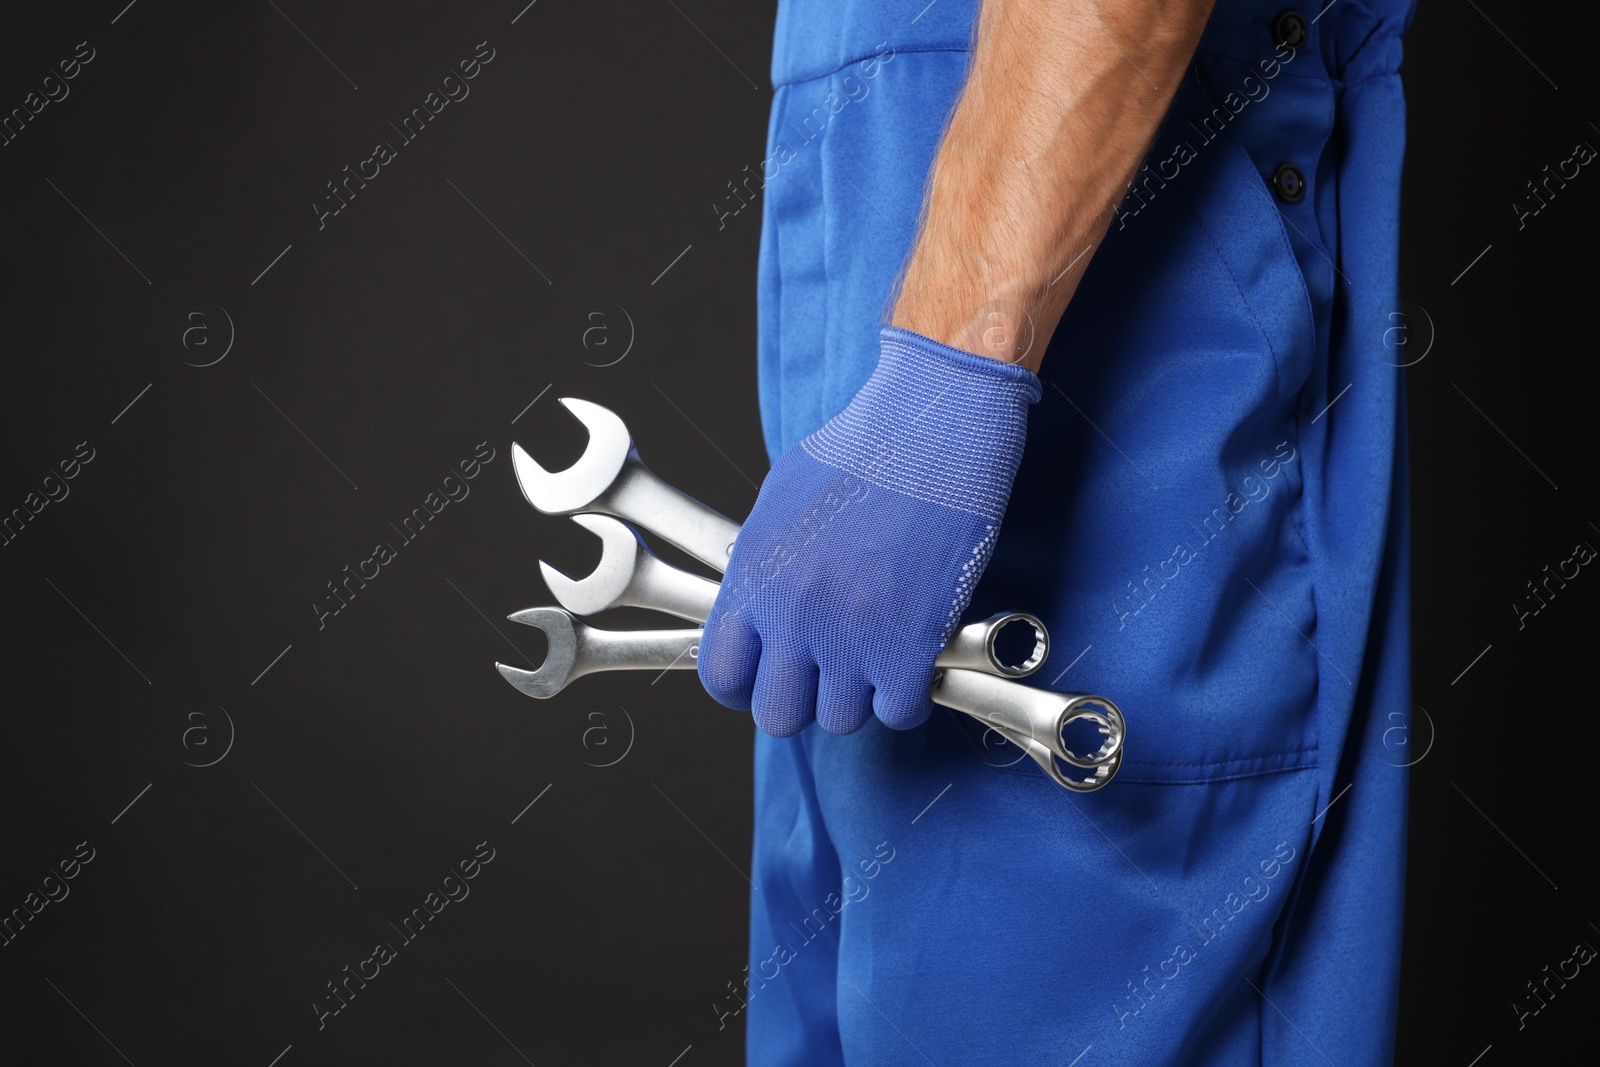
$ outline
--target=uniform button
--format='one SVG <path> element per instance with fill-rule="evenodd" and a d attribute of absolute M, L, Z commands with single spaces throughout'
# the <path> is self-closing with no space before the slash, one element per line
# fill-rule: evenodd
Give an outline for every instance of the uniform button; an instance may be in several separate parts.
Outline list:
<path fill-rule="evenodd" d="M 1298 11 L 1286 10 L 1278 15 L 1273 24 L 1273 33 L 1278 44 L 1291 50 L 1297 50 L 1305 44 L 1309 35 L 1309 27 L 1305 19 Z"/>
<path fill-rule="evenodd" d="M 1285 162 L 1277 168 L 1272 177 L 1273 186 L 1280 199 L 1289 204 L 1297 204 L 1304 198 L 1306 186 L 1303 174 L 1297 166 Z"/>

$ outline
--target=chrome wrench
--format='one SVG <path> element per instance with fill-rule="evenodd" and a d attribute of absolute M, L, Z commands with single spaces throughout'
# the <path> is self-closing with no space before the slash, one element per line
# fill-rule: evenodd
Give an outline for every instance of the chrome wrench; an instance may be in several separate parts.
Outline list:
<path fill-rule="evenodd" d="M 527 695 L 541 700 L 556 696 L 574 679 L 596 672 L 619 670 L 663 670 L 680 666 L 694 667 L 701 635 L 700 630 L 609 631 L 588 626 L 561 608 L 540 607 L 523 610 L 508 616 L 509 620 L 538 628 L 545 633 L 549 647 L 542 665 L 531 671 L 496 662 L 496 668 L 508 682 Z"/>
<path fill-rule="evenodd" d="M 1092 791 L 1107 783 L 1120 766 L 1127 729 L 1121 711 L 1113 702 L 1096 695 L 1052 692 L 1016 683 L 982 671 L 946 670 L 937 672 L 930 698 L 936 703 L 958 710 L 989 726 L 1006 739 L 1018 745 L 1058 783 L 1075 791 Z M 1078 754 L 1067 745 L 1066 730 L 1080 721 L 1092 725 L 1101 739 L 1097 752 Z"/>
<path fill-rule="evenodd" d="M 1126 725 L 1118 708 L 1103 697 L 1038 690 L 986 671 L 953 667 L 936 671 L 931 699 L 973 717 L 1018 746 L 1062 786 L 1082 793 L 1108 784 L 1120 765 Z M 540 700 L 554 697 L 576 678 L 599 671 L 694 669 L 703 630 L 610 631 L 588 626 L 561 608 L 532 608 L 512 614 L 509 619 L 544 630 L 550 647 L 543 664 L 533 672 L 497 662 L 497 670 L 517 689 Z M 1062 732 L 1076 722 L 1089 722 L 1103 738 L 1098 751 L 1083 756 L 1068 749 Z M 962 627 L 970 644 L 992 640 L 994 619 Z M 1090 772 L 1087 777 L 1068 768 Z"/>
<path fill-rule="evenodd" d="M 588 615 L 619 606 L 634 606 L 662 611 L 698 622 L 705 622 L 716 599 L 718 584 L 668 565 L 653 554 L 636 531 L 612 517 L 575 514 L 573 519 L 602 541 L 602 559 L 590 575 L 574 580 L 542 560 L 541 569 L 558 603 L 573 613 Z M 1109 765 L 1119 752 L 1125 727 L 1119 711 L 1112 717 L 1089 711 L 1087 716 L 1109 740 L 1093 756 L 1083 757 L 1059 739 L 1068 722 L 1085 718 L 1077 712 L 1093 703 L 1116 707 L 1103 698 L 1024 688 L 1022 692 L 1039 695 L 1025 700 L 1006 689 L 975 691 L 971 682 L 940 687 L 937 674 L 932 699 L 978 718 L 1012 741 L 1018 734 L 1033 738 L 1070 766 L 1088 770 Z M 934 663 L 939 672 L 953 669 L 985 673 L 1012 680 L 1029 676 L 1045 661 L 1049 650 L 1048 634 L 1041 621 L 1027 613 L 1003 613 L 956 629 Z M 1014 625 L 1031 628 L 1033 640 L 1030 653 L 1018 663 L 1007 663 L 996 645 L 1002 633 Z M 1005 701 L 1019 709 L 1009 722 L 997 722 L 985 711 L 990 700 Z"/>
<path fill-rule="evenodd" d="M 551 515 L 596 513 L 638 522 L 715 570 L 724 571 L 740 525 L 662 481 L 645 466 L 621 417 L 597 404 L 572 397 L 559 400 L 589 431 L 590 441 L 580 459 L 564 471 L 550 472 L 531 458 L 519 445 L 513 443 L 513 465 L 523 494 L 536 509 Z"/>
<path fill-rule="evenodd" d="M 640 607 L 664 612 L 701 624 L 707 619 L 720 587 L 715 581 L 681 570 L 659 559 L 632 528 L 614 517 L 594 514 L 574 514 L 572 520 L 601 539 L 602 551 L 601 561 L 589 575 L 574 580 L 545 561 L 540 561 L 540 569 L 558 604 L 577 615 L 592 615 L 616 607 Z"/>
<path fill-rule="evenodd" d="M 719 589 L 719 584 L 661 561 L 630 526 L 612 517 L 592 514 L 574 514 L 572 520 L 601 539 L 602 558 L 590 574 L 574 580 L 544 560 L 540 562 L 541 572 L 558 603 L 573 614 L 588 616 L 616 607 L 629 606 L 657 610 L 702 624 L 708 618 Z M 1030 614 L 1013 612 L 1000 614 L 955 630 L 935 663 L 936 667 L 987 671 L 1010 679 L 1031 675 L 1046 659 L 1049 649 L 1048 635 L 1042 623 Z M 1030 653 L 1019 663 L 1005 663 L 995 644 L 1002 632 L 1016 625 L 1032 629 L 1033 643 Z"/>
<path fill-rule="evenodd" d="M 644 606 L 703 623 L 715 599 L 716 584 L 669 566 L 655 557 L 632 530 L 612 528 L 596 516 L 630 517 L 720 572 L 724 571 L 740 526 L 661 480 L 645 467 L 621 418 L 607 409 L 587 401 L 563 397 L 561 402 L 590 430 L 591 442 L 579 461 L 565 471 L 550 473 L 514 444 L 514 463 L 523 493 L 543 513 L 571 515 L 602 538 L 607 558 L 587 579 L 572 580 L 541 560 L 541 569 L 560 602 L 585 614 L 615 606 Z M 1043 662 L 1049 647 L 1044 627 L 1033 617 L 1013 612 L 964 627 L 954 633 L 937 661 L 932 700 L 978 718 L 1021 747 L 1063 785 L 1074 788 L 1059 769 L 1057 759 L 1079 769 L 1094 769 L 1095 777 L 1082 784 L 1098 789 L 1120 765 L 1125 726 L 1120 711 L 1105 698 L 1079 694 L 1055 694 L 1022 686 L 1011 687 L 1036 696 L 1009 700 L 1007 691 L 986 690 L 963 674 L 999 675 L 1000 679 L 1026 677 Z M 655 662 L 633 664 L 621 649 L 641 650 L 646 644 L 620 642 L 607 638 L 588 638 L 595 650 L 583 657 L 574 653 L 564 671 L 525 671 L 496 664 L 524 692 L 553 695 L 573 678 L 607 666 L 587 666 L 573 674 L 571 668 L 615 653 L 615 669 L 663 666 Z M 1025 620 L 1035 629 L 1035 651 L 1020 664 L 1005 664 L 994 648 L 1000 630 Z M 1093 722 L 1104 739 L 1098 752 L 1086 758 L 1069 750 L 1060 732 L 1073 721 Z M 652 638 L 677 633 L 673 666 L 683 666 L 682 636 L 693 631 L 646 631 Z M 586 627 L 567 616 L 571 634 L 614 634 Z M 528 611 L 511 618 L 532 623 Z M 1095 713 L 1089 705 L 1104 707 L 1110 714 Z M 989 701 L 999 701 L 1001 712 L 988 707 Z M 1040 729 L 1053 743 L 1038 740 Z"/>

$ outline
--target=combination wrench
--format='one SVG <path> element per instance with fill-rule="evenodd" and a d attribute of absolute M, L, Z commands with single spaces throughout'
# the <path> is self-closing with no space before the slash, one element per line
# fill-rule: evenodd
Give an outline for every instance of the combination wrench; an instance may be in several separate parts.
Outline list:
<path fill-rule="evenodd" d="M 1120 710 L 1110 701 L 1094 695 L 1058 693 L 1017 684 L 987 670 L 946 668 L 936 671 L 930 699 L 973 717 L 1022 749 L 1058 783 L 1075 791 L 1091 791 L 1107 783 L 1119 768 L 1126 729 Z M 497 671 L 518 690 L 539 700 L 554 697 L 580 676 L 606 671 L 695 669 L 703 629 L 615 631 L 589 626 L 562 608 L 540 607 L 514 612 L 508 619 L 543 630 L 548 646 L 543 663 L 534 671 L 496 662 Z M 1019 623 L 1014 615 L 983 620 L 958 629 L 959 645 L 976 649 L 991 645 L 1000 628 Z M 1088 724 L 1100 741 L 1096 751 L 1080 755 L 1069 747 L 1064 732 L 1078 723 Z"/>
<path fill-rule="evenodd" d="M 625 423 L 610 410 L 587 401 L 565 398 L 560 401 L 588 429 L 591 441 L 578 461 L 563 471 L 550 473 L 514 443 L 514 465 L 523 495 L 542 513 L 569 516 L 602 541 L 602 561 L 588 577 L 573 579 L 541 560 L 541 572 L 564 611 L 540 607 L 512 614 L 511 620 L 543 629 L 549 641 L 549 654 L 536 672 L 497 663 L 497 669 L 513 685 L 530 696 L 548 699 L 583 674 L 622 669 L 681 669 L 694 667 L 702 630 L 609 631 L 587 626 L 567 612 L 586 615 L 628 605 L 660 611 L 704 623 L 717 596 L 718 583 L 673 567 L 656 557 L 637 533 L 618 519 L 630 518 L 719 572 L 724 571 L 741 526 L 662 481 L 644 465 Z M 1048 635 L 1039 620 L 1023 613 L 1007 613 L 957 629 L 936 661 L 930 699 L 976 718 L 1019 747 L 1060 784 L 1075 791 L 1092 791 L 1107 783 L 1120 765 L 1126 729 L 1120 710 L 1105 697 L 1040 690 L 1011 681 L 1032 674 L 1048 655 Z M 996 639 L 1003 630 L 1019 624 L 1033 628 L 1033 651 L 1019 662 L 1008 664 L 996 649 Z M 1068 745 L 1062 731 L 1085 722 L 1101 740 L 1095 753 L 1079 754 Z"/>
<path fill-rule="evenodd" d="M 575 615 L 589 616 L 617 607 L 636 607 L 659 611 L 699 623 L 707 621 L 720 587 L 716 582 L 682 570 L 659 559 L 635 530 L 611 516 L 579 513 L 570 517 L 601 541 L 601 560 L 589 574 L 576 580 L 541 559 L 540 571 L 559 605 Z M 1048 634 L 1041 622 L 1029 614 L 1012 612 L 956 629 L 935 663 L 938 668 L 984 671 L 1008 678 L 1023 678 L 1033 673 L 1049 655 Z M 996 646 L 1002 632 L 1012 627 L 1031 629 L 1031 651 L 1018 663 L 1007 663 Z"/>
<path fill-rule="evenodd" d="M 590 440 L 581 457 L 569 468 L 552 473 L 532 459 L 518 444 L 512 444 L 513 466 L 524 496 L 542 513 L 560 516 L 594 512 L 637 522 L 719 572 L 724 570 L 740 525 L 661 480 L 643 464 L 623 419 L 604 407 L 582 399 L 562 398 L 559 402 L 588 429 Z"/>

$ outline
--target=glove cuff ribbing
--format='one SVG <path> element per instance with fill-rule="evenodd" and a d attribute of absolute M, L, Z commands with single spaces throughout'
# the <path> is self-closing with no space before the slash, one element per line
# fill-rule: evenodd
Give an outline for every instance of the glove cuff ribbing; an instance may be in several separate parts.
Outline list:
<path fill-rule="evenodd" d="M 1039 378 L 1024 367 L 963 352 L 903 329 L 887 326 L 880 333 L 880 359 L 875 371 L 845 410 L 800 445 L 811 458 L 860 478 L 870 484 L 929 503 L 969 513 L 998 525 L 1023 451 L 1029 407 L 1041 398 Z"/>

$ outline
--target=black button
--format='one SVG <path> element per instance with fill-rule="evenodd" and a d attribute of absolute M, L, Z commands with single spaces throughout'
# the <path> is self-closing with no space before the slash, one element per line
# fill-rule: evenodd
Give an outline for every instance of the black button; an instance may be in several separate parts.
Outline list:
<path fill-rule="evenodd" d="M 1286 10 L 1278 15 L 1273 24 L 1273 33 L 1278 44 L 1291 50 L 1297 50 L 1305 44 L 1309 36 L 1309 27 L 1305 19 L 1298 11 Z"/>
<path fill-rule="evenodd" d="M 1289 204 L 1299 203 L 1305 196 L 1306 187 L 1303 174 L 1294 164 L 1284 163 L 1277 168 L 1272 177 L 1273 186 L 1280 199 Z"/>

